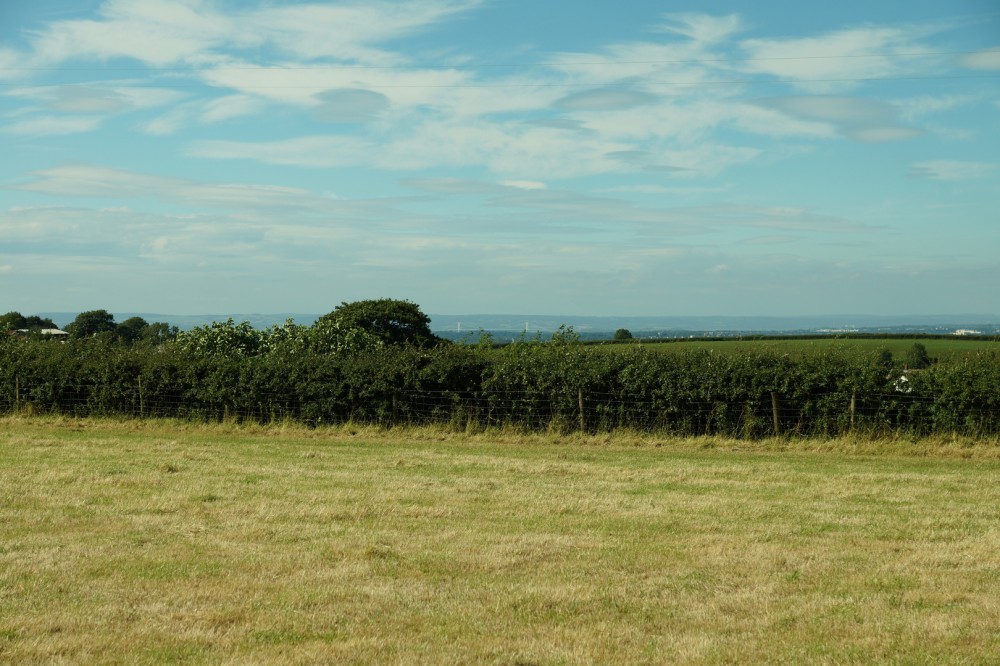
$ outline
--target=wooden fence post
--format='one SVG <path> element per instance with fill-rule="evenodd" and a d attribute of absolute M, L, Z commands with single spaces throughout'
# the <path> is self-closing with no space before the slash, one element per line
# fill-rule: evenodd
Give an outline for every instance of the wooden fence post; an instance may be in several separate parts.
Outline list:
<path fill-rule="evenodd" d="M 139 406 L 140 418 L 144 418 L 144 402 L 142 384 L 141 377 L 137 377 L 138 388 Z"/>
<path fill-rule="evenodd" d="M 853 430 L 855 426 L 856 408 L 856 392 L 852 392 L 850 403 L 850 429 Z"/>
<path fill-rule="evenodd" d="M 578 389 L 578 394 L 579 423 L 580 432 L 584 432 L 586 429 L 586 421 L 584 407 L 584 397 L 582 389 Z"/>
<path fill-rule="evenodd" d="M 781 432 L 779 416 L 779 400 L 777 392 L 772 391 L 770 394 L 772 407 L 772 411 L 773 427 L 775 436 L 780 436 Z"/>

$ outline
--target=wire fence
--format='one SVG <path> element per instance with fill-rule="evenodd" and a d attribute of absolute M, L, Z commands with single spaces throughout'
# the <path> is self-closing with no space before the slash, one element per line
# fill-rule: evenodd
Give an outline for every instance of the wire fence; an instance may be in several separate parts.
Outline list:
<path fill-rule="evenodd" d="M 327 390 L 314 384 L 299 392 L 241 392 L 237 386 L 228 389 L 194 387 L 180 391 L 146 386 L 139 380 L 133 386 L 115 382 L 44 382 L 16 385 L 0 392 L 0 413 L 42 413 L 86 417 L 182 418 L 208 421 L 235 420 L 267 423 L 288 420 L 314 425 L 354 422 L 389 426 L 439 424 L 460 428 L 516 427 L 528 430 L 585 431 L 593 432 L 627 429 L 684 436 L 715 435 L 756 438 L 778 435 L 833 436 L 851 432 L 927 434 L 949 432 L 971 435 L 1000 435 L 1000 405 L 995 400 L 981 401 L 910 393 L 900 390 L 882 393 L 859 393 L 848 389 L 804 394 L 768 392 L 731 399 L 714 396 L 678 395 L 665 386 L 660 393 L 630 394 L 624 391 L 599 391 L 565 386 L 531 390 L 483 390 L 469 391 L 421 390 L 364 386 Z"/>

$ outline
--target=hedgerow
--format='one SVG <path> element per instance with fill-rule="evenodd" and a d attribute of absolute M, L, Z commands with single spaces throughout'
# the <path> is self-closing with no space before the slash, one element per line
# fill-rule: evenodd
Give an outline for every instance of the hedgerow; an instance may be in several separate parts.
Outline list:
<path fill-rule="evenodd" d="M 312 424 L 354 422 L 392 425 L 433 421 L 464 427 L 507 426 L 528 429 L 599 431 L 626 428 L 680 435 L 717 434 L 750 439 L 778 434 L 835 436 L 847 432 L 994 435 L 1000 433 L 1000 355 L 983 353 L 904 374 L 887 363 L 882 355 L 843 347 L 820 354 L 791 357 L 766 348 L 741 355 L 700 350 L 668 354 L 648 353 L 641 347 L 613 352 L 579 343 L 570 329 L 548 341 L 525 339 L 500 348 L 442 343 L 432 348 L 387 344 L 359 330 L 315 330 L 290 324 L 261 333 L 229 322 L 158 345 L 127 345 L 107 337 L 66 341 L 0 338 L 0 412 L 21 409 L 70 415 L 125 415 L 206 419 L 294 420 Z"/>

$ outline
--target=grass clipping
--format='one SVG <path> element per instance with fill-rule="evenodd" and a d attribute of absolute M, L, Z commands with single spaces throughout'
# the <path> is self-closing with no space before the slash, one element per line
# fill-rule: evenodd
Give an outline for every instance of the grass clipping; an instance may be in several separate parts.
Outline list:
<path fill-rule="evenodd" d="M 459 434 L 437 429 L 386 431 L 350 427 L 332 429 L 0 418 L 0 662 L 468 663 L 983 662 L 1000 652 L 1000 472 L 995 443 L 969 441 L 663 440 L 637 435 L 555 437 L 500 433 Z"/>

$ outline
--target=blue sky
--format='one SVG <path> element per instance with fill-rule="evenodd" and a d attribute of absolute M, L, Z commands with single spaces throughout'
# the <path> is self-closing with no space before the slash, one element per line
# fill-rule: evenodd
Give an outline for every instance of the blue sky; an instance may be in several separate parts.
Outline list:
<path fill-rule="evenodd" d="M 558 313 L 586 315 L 1000 314 L 1000 7 L 993 0 L 811 3 L 422 0 L 414 2 L 322 2 L 202 0 L 38 0 L 0 3 L 0 311 L 267 312 L 326 313 L 342 301 L 379 297 L 408 298 L 430 313 Z"/>

